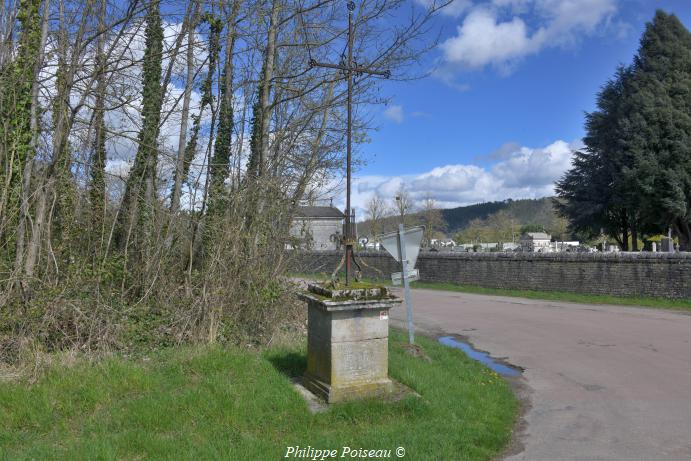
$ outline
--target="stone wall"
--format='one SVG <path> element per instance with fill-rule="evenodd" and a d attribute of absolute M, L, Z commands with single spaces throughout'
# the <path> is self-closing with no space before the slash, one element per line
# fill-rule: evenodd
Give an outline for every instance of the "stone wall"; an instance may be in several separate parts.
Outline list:
<path fill-rule="evenodd" d="M 603 253 L 587 254 L 559 253 L 548 254 L 530 253 L 447 253 L 421 252 L 416 265 L 420 272 L 421 281 L 432 282 L 443 282 L 497 288 L 573 292 L 622 296 L 636 296 L 678 298 L 691 300 L 691 253 Z M 337 265 L 343 253 L 334 251 L 324 252 L 291 252 L 290 271 L 298 273 L 330 273 Z M 359 257 L 362 262 L 365 276 L 369 278 L 389 278 L 391 273 L 400 271 L 400 266 L 385 252 L 359 252 Z"/>

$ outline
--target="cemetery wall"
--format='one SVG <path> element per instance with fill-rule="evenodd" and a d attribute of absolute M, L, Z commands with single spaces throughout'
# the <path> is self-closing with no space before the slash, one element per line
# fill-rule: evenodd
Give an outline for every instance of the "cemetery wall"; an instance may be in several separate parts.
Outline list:
<path fill-rule="evenodd" d="M 635 296 L 691 299 L 691 253 L 598 253 L 592 254 L 554 253 L 550 254 L 530 253 L 449 253 L 421 252 L 416 265 L 420 272 L 420 281 L 453 283 L 494 288 L 573 292 L 622 296 Z M 336 267 L 343 252 L 329 251 L 325 252 L 290 252 L 290 271 L 298 273 L 329 273 Z M 400 266 L 387 252 L 358 252 L 366 278 L 381 279 L 389 278 L 391 273 L 400 271 Z"/>

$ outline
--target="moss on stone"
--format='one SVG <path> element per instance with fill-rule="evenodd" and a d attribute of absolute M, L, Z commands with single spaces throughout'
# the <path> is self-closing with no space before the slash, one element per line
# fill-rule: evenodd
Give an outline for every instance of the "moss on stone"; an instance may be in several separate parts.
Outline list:
<path fill-rule="evenodd" d="M 335 287 L 329 282 L 325 282 L 318 284 L 310 284 L 307 289 L 311 294 L 317 296 L 321 299 L 326 300 L 338 301 L 355 300 L 373 300 L 388 299 L 392 297 L 385 286 L 377 284 L 362 282 L 355 282 L 348 285 L 340 283 Z"/>

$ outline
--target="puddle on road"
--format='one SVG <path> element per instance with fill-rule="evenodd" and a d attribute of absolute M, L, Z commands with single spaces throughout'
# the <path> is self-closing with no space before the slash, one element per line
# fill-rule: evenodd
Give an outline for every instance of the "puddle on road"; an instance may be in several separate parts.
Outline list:
<path fill-rule="evenodd" d="M 470 358 L 482 363 L 497 373 L 504 376 L 519 376 L 522 370 L 496 362 L 486 353 L 475 350 L 471 345 L 452 336 L 444 336 L 437 339 L 441 344 L 459 349 L 460 349 Z"/>

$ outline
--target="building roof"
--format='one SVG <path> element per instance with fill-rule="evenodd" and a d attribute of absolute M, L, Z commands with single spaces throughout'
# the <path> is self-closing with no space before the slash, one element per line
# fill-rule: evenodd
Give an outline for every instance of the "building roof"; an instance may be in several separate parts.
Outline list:
<path fill-rule="evenodd" d="M 552 236 L 548 234 L 543 232 L 529 232 L 531 233 L 527 233 L 522 236 L 523 239 L 542 240 L 550 240 Z"/>
<path fill-rule="evenodd" d="M 345 217 L 344 213 L 343 213 L 338 209 L 334 207 L 328 206 L 299 206 L 296 211 L 296 216 L 300 217 L 311 218 L 337 218 L 341 219 Z"/>

